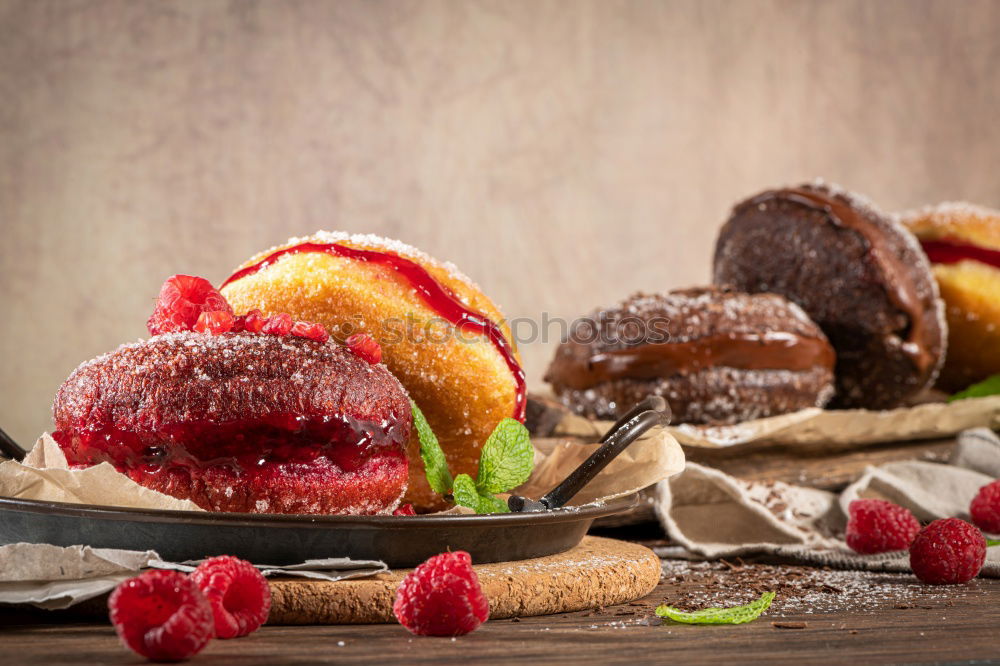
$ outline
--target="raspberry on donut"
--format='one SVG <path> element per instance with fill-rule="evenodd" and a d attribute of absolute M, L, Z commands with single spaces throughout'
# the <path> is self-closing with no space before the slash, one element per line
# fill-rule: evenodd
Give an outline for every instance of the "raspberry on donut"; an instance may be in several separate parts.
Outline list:
<path fill-rule="evenodd" d="M 59 389 L 54 405 L 55 437 L 71 465 L 88 466 L 107 461 L 137 483 L 214 511 L 265 513 L 348 514 L 392 514 L 407 487 L 408 464 L 405 452 L 413 421 L 408 396 L 400 384 L 384 366 L 372 366 L 345 347 L 303 337 L 241 332 L 215 334 L 178 331 L 126 346 L 79 366 Z"/>
<path fill-rule="evenodd" d="M 307 238 L 296 238 L 247 260 L 220 288 L 237 314 L 259 309 L 265 315 L 288 312 L 294 318 L 323 324 L 333 339 L 342 344 L 358 333 L 371 338 L 353 337 L 352 348 L 366 358 L 382 362 L 400 381 L 427 417 L 441 444 L 452 472 L 476 474 L 480 448 L 499 421 L 509 416 L 523 421 L 525 404 L 525 377 L 508 327 L 496 306 L 467 278 L 452 265 L 439 262 L 409 245 L 369 235 L 353 235 L 337 232 L 319 232 Z M 425 509 L 441 500 L 428 487 L 419 458 L 419 444 L 414 436 L 408 447 L 411 469 L 407 501 Z"/>

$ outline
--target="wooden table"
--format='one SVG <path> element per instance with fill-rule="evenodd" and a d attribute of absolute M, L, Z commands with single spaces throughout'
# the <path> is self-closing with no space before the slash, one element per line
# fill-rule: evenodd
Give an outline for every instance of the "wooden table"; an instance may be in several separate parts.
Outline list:
<path fill-rule="evenodd" d="M 834 585 L 827 585 L 818 570 L 737 563 L 690 565 L 667 561 L 665 578 L 654 593 L 639 602 L 600 610 L 541 617 L 491 621 L 472 634 L 454 639 L 413 637 L 397 625 L 266 627 L 246 639 L 214 642 L 191 663 L 267 664 L 328 662 L 374 664 L 591 663 L 772 663 L 776 661 L 803 663 L 853 662 L 857 663 L 969 661 L 1000 663 L 1000 580 L 980 579 L 962 587 L 922 587 L 910 576 L 870 574 L 850 591 L 842 587 L 843 572 L 832 573 Z M 139 659 L 120 646 L 110 625 L 74 622 L 52 623 L 53 615 L 0 614 L 0 664 L 139 664 Z M 676 604 L 692 603 L 692 599 L 723 598 L 737 588 L 751 595 L 747 581 L 766 573 L 784 581 L 772 611 L 753 623 L 737 626 L 692 626 L 660 623 L 652 614 L 654 607 L 666 600 Z M 794 600 L 808 586 L 809 593 Z M 791 628 L 775 627 L 774 621 Z"/>

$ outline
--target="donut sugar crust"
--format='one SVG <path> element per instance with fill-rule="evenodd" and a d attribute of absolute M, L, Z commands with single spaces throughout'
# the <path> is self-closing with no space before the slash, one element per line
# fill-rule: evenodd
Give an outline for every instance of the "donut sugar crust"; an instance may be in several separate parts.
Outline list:
<path fill-rule="evenodd" d="M 508 325 L 500 311 L 480 289 L 451 264 L 438 262 L 419 250 L 399 242 L 374 236 L 322 231 L 305 238 L 295 238 L 250 258 L 220 290 L 238 314 L 257 308 L 267 314 L 286 311 L 296 318 L 323 323 L 338 342 L 354 333 L 363 332 L 372 336 L 382 347 L 382 362 L 397 376 L 427 418 L 445 453 L 452 473 L 476 474 L 481 446 L 501 419 L 513 416 L 523 421 L 524 381 L 519 358 Z M 458 327 L 441 317 L 426 299 L 394 266 L 321 251 L 308 251 L 281 255 L 258 270 L 252 268 L 271 255 L 306 244 L 336 245 L 393 256 L 414 262 L 467 308 L 485 318 L 508 347 L 507 358 L 486 335 Z M 410 479 L 406 501 L 424 509 L 442 506 L 442 499 L 428 487 L 419 455 L 419 443 L 414 432 L 409 445 Z"/>
<path fill-rule="evenodd" d="M 884 214 L 866 200 L 839 187 L 818 181 L 805 185 L 765 191 L 738 204 L 719 233 L 714 256 L 714 282 L 747 291 L 779 293 L 796 303 L 822 328 L 837 352 L 836 394 L 829 406 L 839 408 L 889 409 L 897 407 L 932 385 L 944 360 L 947 332 L 943 305 L 929 263 L 916 238 L 894 217 Z"/>
<path fill-rule="evenodd" d="M 412 414 L 405 390 L 386 368 L 368 363 L 343 346 L 296 337 L 246 333 L 209 334 L 186 332 L 166 334 L 128 345 L 80 365 L 60 387 L 54 402 L 55 437 L 71 465 L 87 466 L 106 461 L 138 483 L 180 499 L 190 499 L 206 510 L 256 513 L 391 514 L 406 490 L 407 470 L 405 446 L 411 434 Z"/>
<path fill-rule="evenodd" d="M 1000 372 L 1000 211 L 962 202 L 949 202 L 902 214 L 903 223 L 915 233 L 927 252 L 946 307 L 949 336 L 947 357 L 937 383 L 940 389 L 950 392 L 957 391 Z"/>
<path fill-rule="evenodd" d="M 664 397 L 671 407 L 674 423 L 730 424 L 824 405 L 833 394 L 834 351 L 822 332 L 798 306 L 775 294 L 745 294 L 730 289 L 700 287 L 673 291 L 662 295 L 637 294 L 610 308 L 597 310 L 575 322 L 569 336 L 559 347 L 545 377 L 559 399 L 575 412 L 592 418 L 612 419 L 620 417 L 639 401 L 652 393 Z"/>

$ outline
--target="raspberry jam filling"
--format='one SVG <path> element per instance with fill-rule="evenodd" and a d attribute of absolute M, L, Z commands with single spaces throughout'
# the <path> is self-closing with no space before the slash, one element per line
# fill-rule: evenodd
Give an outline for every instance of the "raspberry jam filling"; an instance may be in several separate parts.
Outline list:
<path fill-rule="evenodd" d="M 222 423 L 196 422 L 168 426 L 152 432 L 135 432 L 112 429 L 97 431 L 58 431 L 53 434 L 71 465 L 86 466 L 107 462 L 136 481 L 176 497 L 189 498 L 205 508 L 236 511 L 253 510 L 254 504 L 246 505 L 245 498 L 267 500 L 271 508 L 306 502 L 311 498 L 282 496 L 294 484 L 312 478 L 325 487 L 316 489 L 322 494 L 344 494 L 343 499 L 359 506 L 371 498 L 362 486 L 375 481 L 384 486 L 405 480 L 407 465 L 400 428 L 395 424 L 360 422 L 347 417 L 313 418 L 281 414 L 255 420 Z M 206 498 L 200 488 L 201 482 L 230 486 L 212 489 L 212 498 Z M 227 504 L 223 497 L 244 499 L 244 504 Z"/>
<path fill-rule="evenodd" d="M 282 256 L 308 252 L 323 252 L 338 256 L 374 263 L 392 268 L 418 293 L 428 306 L 444 319 L 464 332 L 469 332 L 486 336 L 505 360 L 514 377 L 516 388 L 516 398 L 513 418 L 523 422 L 526 408 L 526 385 L 524 372 L 516 360 L 513 350 L 500 328 L 489 318 L 464 306 L 450 290 L 440 283 L 416 262 L 390 253 L 352 248 L 338 243 L 312 243 L 308 242 L 275 251 L 260 261 L 236 272 L 223 283 L 222 287 L 265 268 Z"/>
<path fill-rule="evenodd" d="M 995 267 L 1000 269 L 1000 251 L 969 244 L 954 239 L 942 239 L 921 241 L 921 245 L 932 263 L 945 264 L 951 264 L 966 260 L 972 260 Z"/>

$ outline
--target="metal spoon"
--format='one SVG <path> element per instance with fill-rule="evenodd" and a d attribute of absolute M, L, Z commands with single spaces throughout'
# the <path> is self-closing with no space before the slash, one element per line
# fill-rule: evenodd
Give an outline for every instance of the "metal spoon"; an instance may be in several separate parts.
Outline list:
<path fill-rule="evenodd" d="M 553 489 L 537 501 L 513 494 L 508 499 L 508 506 L 511 512 L 535 512 L 549 510 L 563 506 L 570 500 L 620 453 L 654 426 L 668 424 L 671 416 L 670 408 L 664 399 L 658 396 L 650 396 L 635 406 L 612 426 L 600 441 L 600 447 Z"/>

